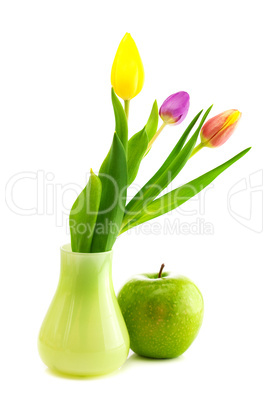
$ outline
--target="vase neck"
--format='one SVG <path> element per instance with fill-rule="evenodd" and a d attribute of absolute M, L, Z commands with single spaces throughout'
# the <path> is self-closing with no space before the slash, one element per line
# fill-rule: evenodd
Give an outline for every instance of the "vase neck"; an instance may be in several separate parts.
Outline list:
<path fill-rule="evenodd" d="M 63 247 L 61 250 L 61 275 L 60 273 L 61 280 L 67 281 L 70 285 L 76 283 L 85 286 L 101 285 L 102 283 L 107 285 L 111 280 L 112 258 L 112 252 L 96 253 L 77 253 L 67 250 Z"/>

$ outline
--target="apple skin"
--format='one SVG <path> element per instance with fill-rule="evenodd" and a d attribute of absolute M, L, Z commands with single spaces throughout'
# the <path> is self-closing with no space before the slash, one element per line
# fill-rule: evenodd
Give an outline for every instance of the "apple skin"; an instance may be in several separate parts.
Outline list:
<path fill-rule="evenodd" d="M 174 358 L 184 353 L 189 347 L 197 336 L 203 320 L 204 306 L 203 298 L 201 293 L 195 284 L 185 277 L 176 275 L 165 271 L 159 279 L 157 274 L 143 274 L 135 276 L 123 286 L 118 295 L 118 301 L 129 332 L 130 340 L 130 348 L 139 355 L 152 358 Z"/>

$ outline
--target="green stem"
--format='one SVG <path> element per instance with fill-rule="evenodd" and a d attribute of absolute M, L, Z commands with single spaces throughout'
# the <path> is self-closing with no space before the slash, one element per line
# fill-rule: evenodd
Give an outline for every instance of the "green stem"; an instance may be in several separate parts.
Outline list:
<path fill-rule="evenodd" d="M 157 138 L 160 134 L 166 125 L 166 124 L 164 121 L 163 123 L 157 131 L 153 137 L 150 141 L 149 143 L 146 151 L 145 154 L 149 151 L 152 145 Z"/>
<path fill-rule="evenodd" d="M 125 113 L 128 121 L 129 114 L 129 110 L 130 100 L 124 100 L 124 105 Z"/>
<path fill-rule="evenodd" d="M 194 148 L 191 154 L 189 159 L 193 156 L 204 147 L 204 145 L 202 142 Z"/>

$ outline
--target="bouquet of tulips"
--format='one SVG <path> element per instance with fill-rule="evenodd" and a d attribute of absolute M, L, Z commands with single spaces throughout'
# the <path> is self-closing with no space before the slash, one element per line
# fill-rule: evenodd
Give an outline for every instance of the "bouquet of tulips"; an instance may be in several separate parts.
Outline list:
<path fill-rule="evenodd" d="M 212 106 L 208 108 L 202 116 L 203 110 L 198 113 L 190 123 L 169 155 L 162 165 L 151 178 L 126 205 L 127 190 L 136 177 L 142 161 L 148 154 L 154 142 L 166 125 L 178 125 L 186 118 L 190 102 L 190 98 L 187 92 L 181 91 L 169 96 L 158 110 L 157 101 L 154 102 L 149 118 L 145 126 L 137 133 L 128 138 L 128 120 L 130 100 L 136 96 L 142 89 L 144 81 L 144 71 L 141 59 L 135 43 L 131 36 L 127 33 L 122 40 L 119 46 L 113 63 L 111 75 L 112 93 L 112 102 L 115 118 L 115 131 L 110 149 L 100 168 L 98 175 L 94 174 L 92 170 L 87 184 L 74 203 L 70 213 L 70 226 L 72 252 L 91 253 L 102 252 L 111 250 L 119 234 L 145 222 L 164 214 L 178 207 L 201 191 L 207 186 L 219 175 L 248 152 L 250 148 L 246 149 L 216 168 L 166 194 L 159 197 L 161 193 L 174 179 L 193 155 L 204 147 L 217 147 L 226 142 L 233 132 L 241 116 L 240 111 L 232 109 L 224 112 L 212 118 L 205 123 Z M 158 129 L 158 114 L 162 120 L 162 125 Z M 124 108 L 117 96 L 117 95 L 124 100 Z M 201 142 L 196 147 L 199 134 Z"/>

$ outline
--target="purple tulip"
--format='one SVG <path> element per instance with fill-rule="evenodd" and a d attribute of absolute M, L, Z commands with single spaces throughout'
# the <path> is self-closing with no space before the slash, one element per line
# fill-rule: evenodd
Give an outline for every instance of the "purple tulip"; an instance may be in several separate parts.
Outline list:
<path fill-rule="evenodd" d="M 185 118 L 188 112 L 190 103 L 190 98 L 189 93 L 182 91 L 176 93 L 169 96 L 163 103 L 159 110 L 159 114 L 161 118 L 165 124 L 171 124 L 175 125 L 181 123 Z"/>

